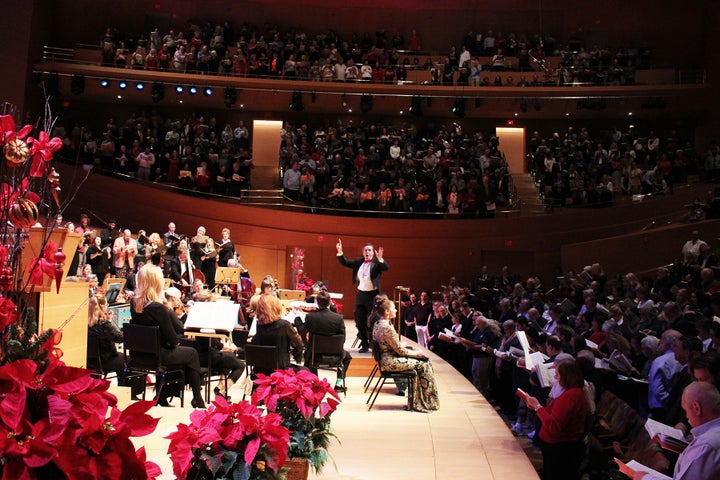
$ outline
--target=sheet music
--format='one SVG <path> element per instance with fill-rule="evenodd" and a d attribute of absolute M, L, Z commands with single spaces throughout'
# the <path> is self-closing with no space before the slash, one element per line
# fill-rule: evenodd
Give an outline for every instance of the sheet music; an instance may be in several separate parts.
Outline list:
<path fill-rule="evenodd" d="M 216 302 L 196 302 L 189 308 L 185 325 L 185 329 L 195 330 L 206 329 L 213 329 L 217 331 L 227 332 L 231 332 L 237 324 L 238 312 L 240 305 L 229 301 L 218 301 Z"/>

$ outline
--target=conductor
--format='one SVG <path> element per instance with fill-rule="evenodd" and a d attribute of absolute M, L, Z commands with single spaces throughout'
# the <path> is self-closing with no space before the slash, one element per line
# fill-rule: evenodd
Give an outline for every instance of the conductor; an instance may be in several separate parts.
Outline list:
<path fill-rule="evenodd" d="M 352 281 L 357 287 L 354 316 L 359 338 L 361 342 L 360 354 L 369 352 L 368 317 L 372 309 L 374 297 L 380 293 L 380 281 L 382 273 L 389 268 L 383 257 L 383 246 L 375 250 L 372 244 L 365 244 L 362 250 L 362 256 L 351 260 L 346 259 L 343 253 L 342 243 L 339 238 L 336 246 L 337 252 L 337 257 L 341 265 L 352 269 Z"/>

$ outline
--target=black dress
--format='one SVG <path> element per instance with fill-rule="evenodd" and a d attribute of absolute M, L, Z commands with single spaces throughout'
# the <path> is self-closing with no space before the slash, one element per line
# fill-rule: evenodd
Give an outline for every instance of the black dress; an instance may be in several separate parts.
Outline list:
<path fill-rule="evenodd" d="M 218 251 L 218 267 L 228 267 L 228 261 L 234 257 L 235 251 L 234 243 L 230 238 L 226 241 L 221 240 L 216 243 L 216 247 Z"/>
<path fill-rule="evenodd" d="M 284 319 L 278 319 L 277 321 L 264 325 L 258 324 L 256 333 L 252 339 L 252 344 L 263 345 L 276 346 L 278 354 L 278 365 L 280 369 L 295 368 L 291 364 L 290 353 L 299 364 L 302 358 L 303 343 L 301 338 L 291 323 Z M 255 369 L 256 373 L 270 374 L 272 372 Z"/>
<path fill-rule="evenodd" d="M 121 330 L 117 328 L 114 322 L 106 320 L 102 320 L 88 329 L 88 342 L 94 341 L 98 342 L 99 357 L 105 372 L 114 371 L 120 377 L 124 369 L 124 358 L 117 350 L 114 344 L 123 342 L 123 334 Z M 86 363 L 90 366 L 97 362 L 97 359 L 88 358 Z"/>
<path fill-rule="evenodd" d="M 193 347 L 179 346 L 179 336 L 184 330 L 183 325 L 174 313 L 162 304 L 157 302 L 151 302 L 143 308 L 142 312 L 136 312 L 133 304 L 131 312 L 131 323 L 149 326 L 159 326 L 160 330 L 161 356 L 161 363 L 166 366 L 180 366 L 184 367 L 186 383 L 190 385 L 195 399 L 202 399 L 200 384 L 201 380 L 201 367 L 197 350 Z M 134 354 L 131 350 L 130 355 L 139 362 L 144 360 L 142 354 Z"/>

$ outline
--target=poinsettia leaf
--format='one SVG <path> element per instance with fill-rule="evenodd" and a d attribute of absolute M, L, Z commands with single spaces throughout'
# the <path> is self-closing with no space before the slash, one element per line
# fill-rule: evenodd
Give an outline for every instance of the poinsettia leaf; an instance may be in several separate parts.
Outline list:
<path fill-rule="evenodd" d="M 139 437 L 147 435 L 154 431 L 160 419 L 144 414 L 154 405 L 154 401 L 139 401 L 132 403 L 121 412 L 119 418 L 119 422 L 116 428 L 125 427 L 129 428 L 130 432 L 130 436 Z"/>
<path fill-rule="evenodd" d="M 27 395 L 26 390 L 22 385 L 15 383 L 10 391 L 4 394 L 2 400 L 0 403 L 0 418 L 11 430 L 15 431 L 22 420 L 23 420 L 27 406 L 26 403 L 26 399 Z"/>

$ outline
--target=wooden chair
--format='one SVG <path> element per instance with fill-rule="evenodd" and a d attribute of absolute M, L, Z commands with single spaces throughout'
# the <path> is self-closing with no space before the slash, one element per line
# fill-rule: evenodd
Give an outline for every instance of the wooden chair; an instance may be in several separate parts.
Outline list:
<path fill-rule="evenodd" d="M 416 379 L 417 373 L 413 370 L 400 372 L 383 370 L 381 362 L 382 355 L 379 344 L 373 340 L 372 345 L 372 354 L 377 366 L 377 371 L 380 375 L 375 384 L 366 402 L 369 406 L 368 410 L 371 410 L 380 391 L 387 380 L 403 379 L 408 382 L 408 411 L 413 403 L 413 391 L 412 384 Z"/>
<path fill-rule="evenodd" d="M 167 366 L 162 364 L 159 327 L 132 324 L 128 323 L 123 326 L 123 348 L 126 366 L 124 376 L 135 374 L 155 375 L 157 379 L 156 388 L 156 399 L 160 397 L 163 388 L 168 385 L 180 385 L 180 393 L 181 407 L 184 406 L 185 379 L 183 366 Z M 145 389 L 143 389 L 142 398 L 145 399 Z"/>
<path fill-rule="evenodd" d="M 343 370 L 343 365 L 342 361 L 344 353 L 345 334 L 339 334 L 330 336 L 313 334 L 312 337 L 312 345 L 310 363 L 307 367 L 314 369 L 334 369 Z M 342 382 L 342 387 L 344 392 L 346 392 L 345 376 L 343 371 Z"/>

